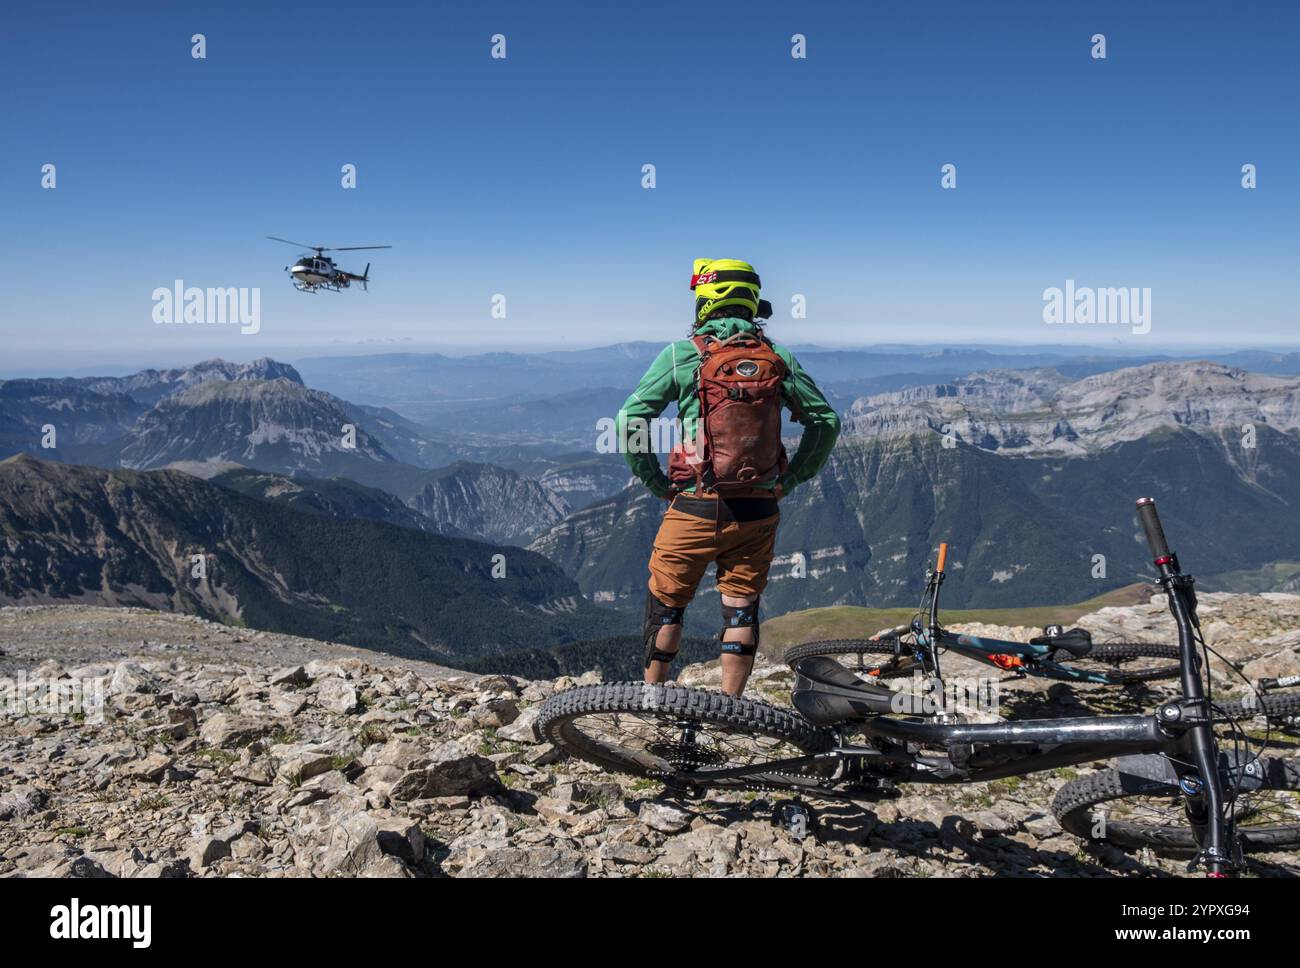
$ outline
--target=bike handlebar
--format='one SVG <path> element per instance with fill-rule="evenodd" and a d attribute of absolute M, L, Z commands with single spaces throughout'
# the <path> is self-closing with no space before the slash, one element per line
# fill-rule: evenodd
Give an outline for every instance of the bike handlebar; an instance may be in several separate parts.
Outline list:
<path fill-rule="evenodd" d="M 1263 678 L 1259 680 L 1259 689 L 1264 690 L 1283 688 L 1288 688 L 1296 685 L 1300 685 L 1300 674 L 1279 678 Z"/>
<path fill-rule="evenodd" d="M 935 571 L 941 574 L 945 571 L 946 561 L 948 550 L 948 543 L 940 543 L 938 551 L 938 556 Z"/>
<path fill-rule="evenodd" d="M 1136 502 L 1137 512 L 1153 557 L 1157 562 L 1170 556 L 1170 550 L 1159 518 L 1154 498 L 1144 497 Z"/>

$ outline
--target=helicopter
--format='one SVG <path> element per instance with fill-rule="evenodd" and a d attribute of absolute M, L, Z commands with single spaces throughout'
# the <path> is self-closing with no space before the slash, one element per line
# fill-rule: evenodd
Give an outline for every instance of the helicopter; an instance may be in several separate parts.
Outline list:
<path fill-rule="evenodd" d="M 322 254 L 328 251 L 348 251 L 393 248 L 389 245 L 338 247 L 308 245 L 277 237 L 270 236 L 266 238 L 295 246 L 314 250 L 314 254 L 304 254 L 291 266 L 286 266 L 284 270 L 290 273 L 295 288 L 304 292 L 315 292 L 322 289 L 338 292 L 347 287 L 354 281 L 361 283 L 363 290 L 367 290 L 369 262 L 362 274 L 351 273 L 337 267 L 333 259 Z"/>

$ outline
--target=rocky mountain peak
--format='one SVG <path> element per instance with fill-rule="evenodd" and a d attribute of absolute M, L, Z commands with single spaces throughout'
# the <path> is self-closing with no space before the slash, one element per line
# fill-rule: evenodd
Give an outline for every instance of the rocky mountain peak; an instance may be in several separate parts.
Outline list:
<path fill-rule="evenodd" d="M 1157 362 L 1071 380 L 1051 369 L 1017 371 L 995 370 L 980 372 L 946 383 L 925 385 L 856 400 L 847 414 L 845 436 L 862 438 L 895 437 L 927 432 L 947 435 L 986 450 L 1027 456 L 1084 455 L 1170 428 L 1184 428 L 1211 435 L 1239 431 L 1242 424 L 1262 424 L 1284 431 L 1300 429 L 1300 377 L 1262 375 L 1210 361 Z"/>
<path fill-rule="evenodd" d="M 146 369 L 124 377 L 89 378 L 78 382 L 97 393 L 122 393 L 145 405 L 153 405 L 163 398 L 175 395 L 203 383 L 211 381 L 233 381 L 285 379 L 302 385 L 303 381 L 295 367 L 264 357 L 248 363 L 234 363 L 217 358 L 203 361 L 188 367 L 165 369 Z"/>
<path fill-rule="evenodd" d="M 136 468 L 159 467 L 177 461 L 229 461 L 270 468 L 287 473 L 337 473 L 330 460 L 352 463 L 358 461 L 391 462 L 395 460 L 375 438 L 357 426 L 340 401 L 327 393 L 308 388 L 286 376 L 267 380 L 204 381 L 162 400 L 156 407 L 142 415 L 120 446 L 121 465 Z"/>

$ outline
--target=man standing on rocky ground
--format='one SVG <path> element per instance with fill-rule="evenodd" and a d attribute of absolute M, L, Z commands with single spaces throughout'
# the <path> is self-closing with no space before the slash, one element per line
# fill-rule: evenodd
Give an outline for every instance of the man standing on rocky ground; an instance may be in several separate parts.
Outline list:
<path fill-rule="evenodd" d="M 619 439 L 632 472 L 657 496 L 670 502 L 654 542 L 643 627 L 646 683 L 665 682 L 681 641 L 683 615 L 710 563 L 715 563 L 722 610 L 722 690 L 734 696 L 743 692 L 759 642 L 759 598 L 767 582 L 779 519 L 778 500 L 819 471 L 837 439 L 841 422 L 825 398 L 788 350 L 769 341 L 757 320 L 770 317 L 771 304 L 759 298 L 760 280 L 752 266 L 739 260 L 696 260 L 690 286 L 695 293 L 695 314 L 689 338 L 672 343 L 661 352 L 618 414 Z M 671 451 L 667 475 L 654 452 L 648 425 L 672 403 L 677 403 L 682 441 Z M 805 427 L 796 453 L 788 462 L 781 438 L 783 406 Z"/>

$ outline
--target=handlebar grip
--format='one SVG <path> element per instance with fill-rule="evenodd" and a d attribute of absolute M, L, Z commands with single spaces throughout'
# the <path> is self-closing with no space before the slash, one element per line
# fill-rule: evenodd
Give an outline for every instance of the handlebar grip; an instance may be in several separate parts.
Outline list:
<path fill-rule="evenodd" d="M 1148 544 L 1154 559 L 1159 560 L 1170 556 L 1170 550 L 1157 511 L 1155 502 L 1153 498 L 1143 497 L 1136 502 L 1138 516 L 1145 533 Z"/>
<path fill-rule="evenodd" d="M 948 552 L 948 543 L 942 543 L 939 545 L 936 569 L 937 574 L 945 571 L 946 560 Z"/>

